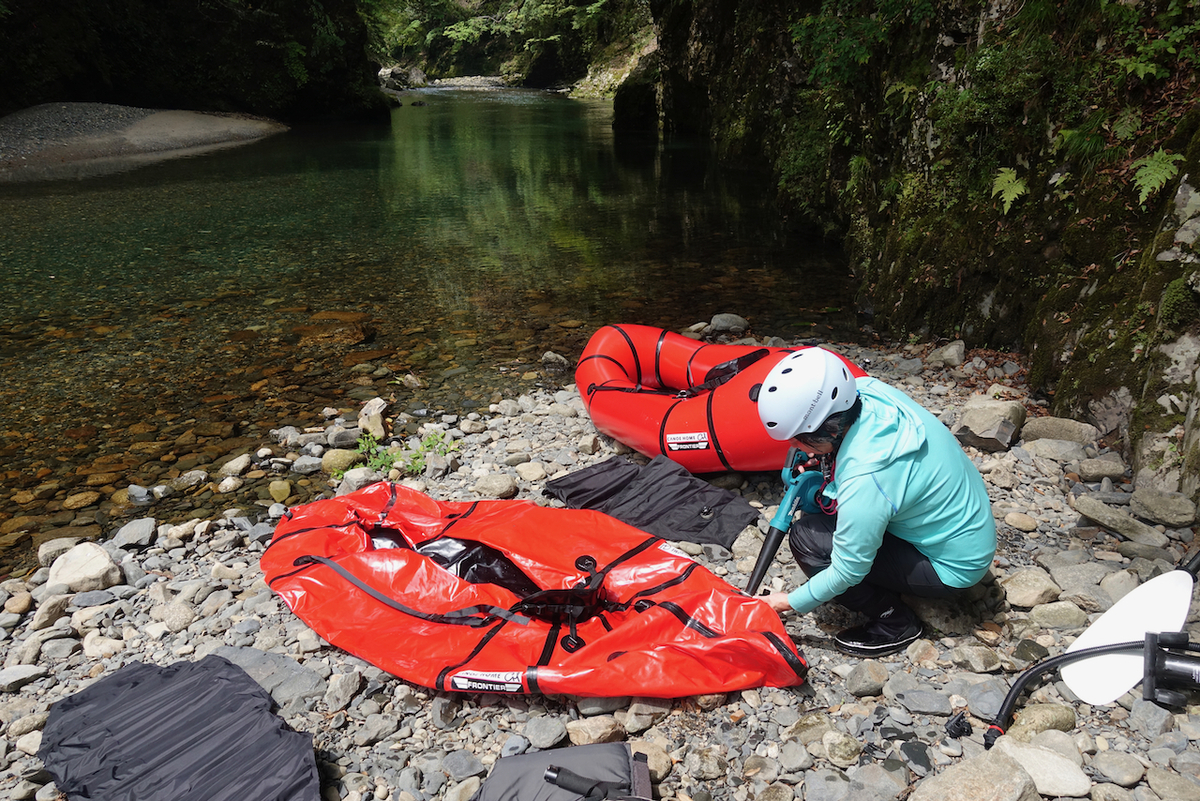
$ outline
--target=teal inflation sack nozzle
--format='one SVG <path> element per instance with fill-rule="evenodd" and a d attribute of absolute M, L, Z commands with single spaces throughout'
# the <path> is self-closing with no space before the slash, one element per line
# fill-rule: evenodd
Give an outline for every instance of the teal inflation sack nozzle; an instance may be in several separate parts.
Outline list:
<path fill-rule="evenodd" d="M 818 472 L 807 473 L 801 468 L 812 457 L 798 448 L 791 448 L 788 453 L 786 465 L 781 472 L 785 493 L 772 520 L 745 591 L 749 595 L 755 595 L 787 532 L 790 528 L 793 515 L 798 505 L 803 511 L 810 511 L 803 503 L 802 496 L 806 497 L 812 511 L 819 511 L 814 498 L 822 485 L 822 475 Z"/>

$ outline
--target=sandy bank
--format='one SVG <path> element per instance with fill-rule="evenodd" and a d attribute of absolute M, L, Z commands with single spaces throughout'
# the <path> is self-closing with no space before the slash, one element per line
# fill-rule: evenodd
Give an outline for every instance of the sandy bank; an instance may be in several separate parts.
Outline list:
<path fill-rule="evenodd" d="M 89 103 L 51 103 L 28 109 L 0 119 L 0 183 L 88 177 L 128 169 L 139 164 L 248 143 L 287 130 L 282 123 L 239 115 L 170 110 L 148 110 Z"/>

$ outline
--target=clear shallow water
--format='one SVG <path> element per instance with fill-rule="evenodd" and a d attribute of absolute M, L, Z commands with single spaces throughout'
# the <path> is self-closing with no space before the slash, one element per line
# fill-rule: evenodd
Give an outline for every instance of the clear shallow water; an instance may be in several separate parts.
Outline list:
<path fill-rule="evenodd" d="M 855 336 L 846 272 L 834 249 L 780 226 L 760 177 L 716 166 L 700 148 L 619 140 L 610 129 L 611 105 L 522 90 L 431 90 L 408 95 L 387 126 L 304 128 L 247 146 L 154 164 L 105 178 L 0 186 L 0 374 L 0 454 L 8 458 L 10 476 L 25 466 L 95 456 L 97 451 L 60 435 L 84 425 L 119 427 L 153 417 L 242 417 L 255 413 L 247 400 L 262 377 L 281 370 L 341 377 L 364 350 L 385 370 L 418 375 L 444 389 L 448 403 L 478 404 L 550 349 L 574 360 L 594 328 L 610 322 L 639 322 L 677 329 L 722 312 L 739 312 L 763 334 L 843 338 Z M 363 343 L 313 343 L 296 332 L 322 313 L 357 313 L 374 334 Z"/>

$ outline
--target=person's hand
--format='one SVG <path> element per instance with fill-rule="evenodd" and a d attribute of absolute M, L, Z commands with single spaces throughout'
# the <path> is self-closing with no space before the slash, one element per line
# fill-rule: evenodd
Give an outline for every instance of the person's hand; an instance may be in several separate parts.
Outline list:
<path fill-rule="evenodd" d="M 768 604 L 774 611 L 781 613 L 791 611 L 792 607 L 788 601 L 788 593 L 780 592 L 762 596 L 762 600 Z"/>

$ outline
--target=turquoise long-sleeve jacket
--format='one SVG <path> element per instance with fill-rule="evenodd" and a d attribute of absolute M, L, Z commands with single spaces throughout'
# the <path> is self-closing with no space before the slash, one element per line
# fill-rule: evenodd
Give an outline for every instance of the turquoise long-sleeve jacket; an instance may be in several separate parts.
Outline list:
<path fill-rule="evenodd" d="M 836 455 L 834 474 L 823 495 L 837 501 L 837 520 L 830 566 L 787 595 L 791 607 L 801 613 L 808 612 L 861 582 L 870 571 L 885 531 L 914 545 L 929 560 L 940 579 L 948 586 L 964 588 L 977 584 L 991 564 L 996 548 L 996 530 L 986 489 L 980 474 L 946 427 L 906 394 L 874 378 L 859 378 L 856 383 L 863 405 L 859 419 L 850 427 Z"/>

